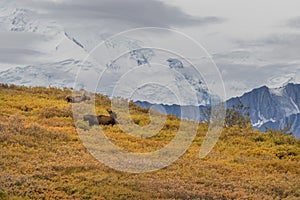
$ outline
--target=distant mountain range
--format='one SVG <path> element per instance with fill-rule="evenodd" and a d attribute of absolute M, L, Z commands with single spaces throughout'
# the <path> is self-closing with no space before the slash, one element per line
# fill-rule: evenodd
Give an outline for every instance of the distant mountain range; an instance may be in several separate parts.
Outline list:
<path fill-rule="evenodd" d="M 2 1 L 0 5 L 0 32 L 7 33 L 12 37 L 21 41 L 26 40 L 32 44 L 18 48 L 28 53 L 27 60 L 20 60 L 21 64 L 15 63 L 10 66 L 0 61 L 0 82 L 19 85 L 36 86 L 73 87 L 76 80 L 77 89 L 83 89 L 104 94 L 110 96 L 119 96 L 133 100 L 140 106 L 149 107 L 156 105 L 154 108 L 164 112 L 178 116 L 182 115 L 178 104 L 185 105 L 186 110 L 198 108 L 200 112 L 191 112 L 192 114 L 185 114 L 181 117 L 199 121 L 205 120 L 204 116 L 198 113 L 203 113 L 207 106 L 214 102 L 211 93 L 202 77 L 197 76 L 197 72 L 191 64 L 184 61 L 180 56 L 171 55 L 161 51 L 143 48 L 140 41 L 129 38 L 120 38 L 120 40 L 105 43 L 108 52 L 117 52 L 121 49 L 129 53 L 101 65 L 97 62 L 106 56 L 99 53 L 97 59 L 90 57 L 86 60 L 93 45 L 103 41 L 102 35 L 95 32 L 92 37 L 80 33 L 74 34 L 64 29 L 62 25 L 46 18 L 39 18 L 36 11 L 26 8 L 17 8 L 9 1 Z M 249 106 L 251 121 L 254 127 L 264 131 L 266 126 L 278 129 L 285 127 L 288 123 L 292 123 L 291 131 L 300 138 L 300 121 L 298 117 L 300 113 L 299 109 L 300 103 L 300 86 L 296 84 L 288 84 L 281 88 L 271 89 L 266 86 L 252 90 L 240 97 L 232 98 L 227 101 L 228 106 L 236 105 L 240 100 L 245 106 Z M 21 57 L 14 54 L 9 58 L 17 61 Z M 166 67 L 155 66 L 150 63 L 160 63 Z M 181 97 L 178 102 L 176 97 Z M 211 80 L 207 76 L 205 80 Z M 158 84 L 147 84 L 149 83 L 160 83 Z M 80 72 L 80 77 L 77 76 Z"/>
<path fill-rule="evenodd" d="M 284 129 L 290 122 L 291 126 L 290 131 L 298 138 L 300 138 L 300 84 L 291 83 L 279 88 L 269 88 L 265 86 L 258 88 L 246 93 L 240 97 L 231 98 L 225 102 L 228 108 L 237 105 L 241 102 L 245 106 L 249 107 L 249 110 L 251 122 L 254 128 L 264 131 L 268 128 L 279 129 Z M 183 118 L 187 118 L 192 120 L 201 121 L 205 119 L 204 115 L 196 116 L 191 115 L 187 116 L 181 116 L 180 109 L 180 105 L 162 105 L 164 104 L 157 105 L 146 102 L 138 101 L 135 104 L 145 107 L 159 108 L 158 111 L 163 111 L 168 114 L 171 114 L 176 116 L 180 116 Z M 203 113 L 203 111 L 208 108 L 205 106 L 199 106 L 199 113 Z M 196 107 L 192 107 L 193 109 Z"/>
<path fill-rule="evenodd" d="M 237 104 L 239 100 L 246 106 L 250 107 L 249 111 L 251 120 L 253 126 L 263 131 L 265 130 L 265 127 L 282 128 L 286 126 L 288 122 L 297 122 L 297 115 L 300 114 L 300 85 L 298 84 L 289 83 L 285 86 L 278 88 L 271 89 L 265 86 L 255 89 L 250 92 L 246 93 L 240 97 L 230 99 L 227 102 L 228 107 L 230 107 Z M 300 124 L 293 124 L 291 131 L 295 132 Z M 298 136 L 300 136 L 300 132 L 298 132 Z"/>

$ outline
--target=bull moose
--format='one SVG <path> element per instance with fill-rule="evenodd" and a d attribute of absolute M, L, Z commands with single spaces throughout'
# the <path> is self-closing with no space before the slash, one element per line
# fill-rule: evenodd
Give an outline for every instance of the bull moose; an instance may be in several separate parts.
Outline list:
<path fill-rule="evenodd" d="M 109 109 L 107 109 L 107 111 L 109 114 L 109 116 L 101 115 L 95 116 L 97 115 L 85 115 L 83 118 L 84 121 L 88 121 L 90 126 L 97 125 L 112 125 L 112 126 L 118 123 L 116 119 L 117 117 L 116 113 Z"/>

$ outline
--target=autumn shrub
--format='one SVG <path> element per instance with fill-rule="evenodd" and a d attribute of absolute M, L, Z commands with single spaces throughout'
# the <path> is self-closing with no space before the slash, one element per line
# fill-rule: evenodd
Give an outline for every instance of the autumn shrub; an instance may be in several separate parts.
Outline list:
<path fill-rule="evenodd" d="M 5 83 L 0 83 L 0 88 L 5 88 L 5 89 L 9 88 L 9 85 Z"/>
<path fill-rule="evenodd" d="M 267 138 L 264 134 L 261 134 L 253 136 L 253 141 L 258 142 L 263 142 L 267 140 Z"/>
<path fill-rule="evenodd" d="M 82 120 L 78 120 L 75 122 L 75 126 L 78 128 L 85 130 L 89 130 L 90 128 L 89 124 L 88 123 L 88 122 Z"/>
<path fill-rule="evenodd" d="M 108 96 L 103 95 L 95 94 L 95 104 L 96 106 L 109 107 L 111 105 L 111 101 Z"/>
<path fill-rule="evenodd" d="M 177 131 L 180 125 L 180 122 L 175 120 L 167 120 L 165 123 L 163 128 L 164 130 L 168 130 Z"/>
<path fill-rule="evenodd" d="M 129 104 L 129 108 L 132 114 L 133 113 L 141 113 L 139 114 L 147 113 L 145 114 L 149 113 L 150 109 L 148 108 L 144 108 L 140 106 L 138 106 L 132 101 L 131 100 Z"/>
<path fill-rule="evenodd" d="M 171 114 L 167 115 L 167 119 L 170 120 L 179 120 L 179 118 L 177 116 L 173 115 L 169 115 Z"/>
<path fill-rule="evenodd" d="M 51 118 L 40 118 L 37 120 L 39 124 L 43 126 L 54 127 L 64 127 L 73 126 L 74 124 L 74 123 L 73 119 L 69 118 L 53 117 Z"/>
<path fill-rule="evenodd" d="M 174 116 L 164 116 L 166 120 L 164 126 L 157 134 L 150 137 L 141 135 L 137 137 L 131 135 L 131 131 L 123 132 L 120 125 L 110 126 L 95 126 L 89 127 L 87 122 L 82 121 L 82 116 L 76 119 L 75 126 L 71 117 L 71 105 L 62 99 L 72 91 L 66 89 L 35 87 L 30 88 L 0 84 L 0 199 L 115 199 L 299 199 L 300 195 L 299 169 L 300 153 L 300 140 L 296 138 L 277 131 L 270 130 L 265 133 L 235 124 L 224 128 L 216 144 L 205 158 L 199 158 L 199 150 L 202 146 L 209 127 L 208 123 L 197 123 L 185 120 L 180 120 Z M 104 150 L 92 136 L 103 131 L 106 137 L 119 148 L 133 153 L 146 153 L 158 150 L 169 144 L 178 133 L 179 126 L 187 134 L 191 133 L 191 125 L 198 127 L 196 136 L 193 142 L 186 152 L 173 163 L 157 171 L 147 173 L 135 174 L 117 171 L 96 160 L 88 151 L 82 142 L 82 136 L 87 136 L 95 147 Z M 150 116 L 148 111 L 131 104 L 130 113 L 138 125 L 142 126 L 151 120 L 155 127 L 162 116 L 155 114 Z M 96 114 L 107 114 L 106 109 L 110 107 L 110 100 L 107 96 L 96 94 Z M 122 117 L 124 113 L 116 113 Z"/>
<path fill-rule="evenodd" d="M 297 156 L 300 155 L 300 150 L 298 149 L 293 148 L 293 146 L 285 145 L 280 145 L 273 149 L 273 151 L 277 158 L 282 159 L 292 159 Z"/>
<path fill-rule="evenodd" d="M 72 111 L 70 107 L 64 107 L 61 109 L 59 109 L 59 108 L 55 106 L 56 107 L 47 107 L 43 108 L 40 112 L 40 117 L 48 118 L 57 117 L 72 117 Z"/>
<path fill-rule="evenodd" d="M 7 131 L 11 133 L 18 134 L 23 134 L 24 132 L 24 127 L 26 123 L 25 122 L 25 118 L 22 116 L 18 114 L 17 115 L 13 115 L 9 117 L 7 127 Z"/>
<path fill-rule="evenodd" d="M 0 200 L 9 200 L 8 196 L 6 192 L 0 189 Z"/>
<path fill-rule="evenodd" d="M 145 126 L 149 124 L 150 123 L 150 119 L 149 116 L 145 115 L 147 116 L 137 115 L 131 115 L 131 118 L 134 123 L 140 126 Z"/>

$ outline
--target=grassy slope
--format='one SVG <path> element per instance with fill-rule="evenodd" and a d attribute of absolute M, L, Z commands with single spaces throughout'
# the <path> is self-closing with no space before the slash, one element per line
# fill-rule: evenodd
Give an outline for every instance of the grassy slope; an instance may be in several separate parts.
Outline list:
<path fill-rule="evenodd" d="M 198 153 L 208 125 L 200 124 L 197 136 L 188 151 L 173 164 L 159 171 L 143 174 L 134 174 L 115 171 L 94 159 L 86 150 L 78 137 L 72 118 L 71 105 L 62 100 L 70 91 L 51 88 L 30 88 L 13 86 L 9 87 L 2 85 L 0 91 L 0 199 L 162 199 L 300 199 L 300 141 L 290 136 L 283 135 L 279 132 L 261 133 L 250 128 L 240 129 L 236 127 L 224 129 L 220 139 L 211 153 L 205 159 L 198 159 Z M 165 145 L 175 135 L 179 122 L 176 118 L 170 116 L 164 128 L 158 135 L 148 139 L 139 139 L 128 136 L 116 127 L 105 127 L 106 135 L 122 147 L 134 152 L 143 152 L 157 149 Z M 105 113 L 105 109 L 110 105 L 109 99 L 100 95 L 96 97 L 98 113 Z M 142 123 L 148 119 L 144 109 L 133 108 L 133 117 L 137 122 Z"/>

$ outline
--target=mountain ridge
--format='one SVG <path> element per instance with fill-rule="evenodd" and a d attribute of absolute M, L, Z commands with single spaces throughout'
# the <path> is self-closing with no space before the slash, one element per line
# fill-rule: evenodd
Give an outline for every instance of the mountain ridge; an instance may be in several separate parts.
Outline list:
<path fill-rule="evenodd" d="M 248 92 L 239 97 L 234 97 L 227 100 L 226 104 L 229 109 L 233 106 L 237 106 L 241 102 L 245 106 L 249 107 L 248 111 L 250 115 L 251 123 L 253 127 L 262 131 L 266 131 L 267 128 L 282 129 L 289 125 L 291 122 L 291 127 L 290 131 L 294 133 L 297 138 L 300 138 L 300 119 L 299 121 L 300 114 L 299 110 L 300 104 L 300 84 L 289 83 L 284 86 L 277 88 L 270 88 L 266 86 L 262 86 L 254 89 Z M 168 114 L 172 114 L 176 116 L 180 117 L 180 105 L 169 105 L 159 104 L 163 107 L 159 111 L 164 110 Z M 154 109 L 159 106 L 147 102 L 137 101 L 136 104 L 143 107 L 153 107 Z M 188 118 L 193 120 L 200 121 L 205 120 L 205 116 L 189 116 Z M 200 113 L 205 113 L 203 112 L 210 107 L 199 107 Z M 192 107 L 195 109 L 197 107 Z"/>

